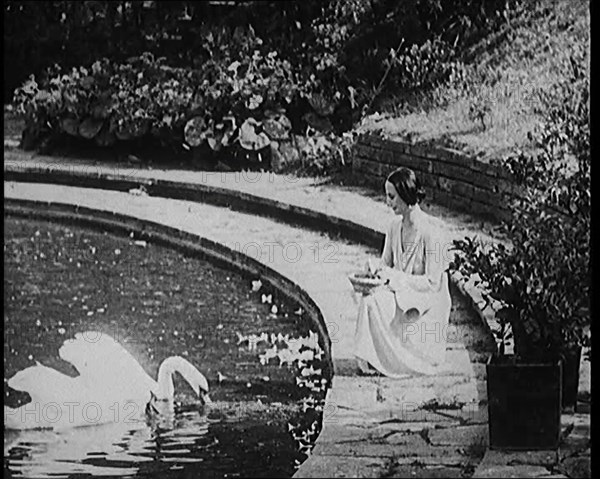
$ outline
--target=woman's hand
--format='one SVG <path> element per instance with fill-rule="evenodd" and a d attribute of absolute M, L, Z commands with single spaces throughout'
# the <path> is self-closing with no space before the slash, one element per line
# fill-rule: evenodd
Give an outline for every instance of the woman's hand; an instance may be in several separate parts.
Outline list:
<path fill-rule="evenodd" d="M 363 270 L 364 273 L 374 277 L 378 275 L 377 274 L 381 269 L 383 266 L 380 259 L 377 259 L 369 258 L 365 263 Z"/>
<path fill-rule="evenodd" d="M 379 271 L 381 270 L 383 266 L 380 259 L 376 259 L 370 258 L 366 261 L 364 268 L 364 272 L 373 276 L 377 276 Z"/>
<path fill-rule="evenodd" d="M 404 282 L 405 277 L 405 273 L 400 270 L 392 268 L 386 266 L 381 269 L 378 273 L 378 277 L 382 279 L 385 285 L 388 285 L 391 289 L 395 290 L 401 288 Z"/>

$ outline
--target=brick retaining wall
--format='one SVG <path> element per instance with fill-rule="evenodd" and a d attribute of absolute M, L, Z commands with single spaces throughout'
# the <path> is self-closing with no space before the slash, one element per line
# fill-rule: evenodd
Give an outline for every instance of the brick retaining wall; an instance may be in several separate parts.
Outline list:
<path fill-rule="evenodd" d="M 426 201 L 430 200 L 457 210 L 501 220 L 509 217 L 509 200 L 520 191 L 514 184 L 509 172 L 497 166 L 485 163 L 455 150 L 430 146 L 416 145 L 396 140 L 386 140 L 374 135 L 363 135 L 358 140 L 353 161 L 353 171 L 364 176 L 366 182 L 381 189 L 382 182 L 389 173 L 399 166 L 405 166 L 414 170 L 422 181 L 427 193 Z"/>

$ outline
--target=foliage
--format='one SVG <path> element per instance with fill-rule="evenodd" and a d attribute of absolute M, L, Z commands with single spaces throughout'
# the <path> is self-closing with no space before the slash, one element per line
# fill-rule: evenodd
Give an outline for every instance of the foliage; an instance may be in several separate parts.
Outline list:
<path fill-rule="evenodd" d="M 218 29 L 205 32 L 205 47 L 211 57 L 197 69 L 176 68 L 166 65 L 165 58 L 156 58 L 150 53 L 130 58 L 126 63 L 116 64 L 106 59 L 98 60 L 89 68 L 73 68 L 70 73 L 63 73 L 58 65 L 45 76 L 49 79 L 39 84 L 33 76 L 20 88 L 16 90 L 14 100 L 18 110 L 26 119 L 29 132 L 36 138 L 62 132 L 94 140 L 101 145 L 111 145 L 117 140 L 128 140 L 149 135 L 170 146 L 179 147 L 185 137 L 195 146 L 206 140 L 214 150 L 229 145 L 237 136 L 233 133 L 241 126 L 246 126 L 250 116 L 256 119 L 256 126 L 262 127 L 262 119 L 275 137 L 282 134 L 281 128 L 277 129 L 277 124 L 283 122 L 290 126 L 285 114 L 285 107 L 291 103 L 298 90 L 289 62 L 279 58 L 276 52 L 261 53 L 262 41 L 251 31 Z M 194 128 L 183 129 L 192 119 Z"/>
<path fill-rule="evenodd" d="M 445 78 L 449 73 L 453 65 L 451 61 L 454 54 L 452 46 L 438 38 L 432 40 L 428 39 L 421 45 L 414 44 L 400 55 L 391 60 L 395 61 L 396 78 L 396 82 L 391 82 L 402 88 L 409 89 L 426 88 Z"/>
<path fill-rule="evenodd" d="M 330 176 L 348 170 L 351 164 L 353 147 L 357 136 L 355 131 L 348 131 L 341 135 L 337 135 L 331 132 L 327 133 L 320 132 L 308 127 L 305 136 L 296 138 L 299 155 L 296 160 L 288 163 L 287 169 L 293 169 L 296 174 L 312 176 Z"/>
<path fill-rule="evenodd" d="M 95 140 L 101 147 L 113 144 L 118 140 L 128 140 L 142 137 L 149 133 L 161 139 L 166 143 L 177 141 L 176 127 L 181 125 L 185 118 L 187 107 L 193 92 L 194 73 L 181 69 L 173 69 L 164 65 L 163 59 L 156 59 L 149 53 L 123 64 L 114 64 L 105 59 L 97 61 L 90 67 L 73 68 L 68 74 L 57 66 L 44 84 L 39 84 L 33 76 L 20 88 L 15 91 L 14 101 L 18 112 L 25 117 L 26 129 L 35 143 L 45 136 L 63 133 Z"/>
<path fill-rule="evenodd" d="M 431 142 L 457 149 L 488 162 L 501 158 L 518 148 L 526 150 L 534 146 L 526 134 L 545 118 L 546 107 L 543 99 L 551 86 L 564 76 L 564 60 L 567 53 L 565 46 L 584 45 L 589 49 L 590 16 L 588 0 L 557 0 L 553 2 L 535 0 L 531 2 L 510 3 L 509 17 L 471 46 L 457 45 L 455 58 L 450 62 L 447 80 L 429 88 L 411 91 L 394 88 L 392 80 L 387 83 L 389 90 L 383 91 L 369 112 L 378 112 L 379 116 L 371 115 L 364 119 L 363 129 L 370 131 L 382 131 L 388 138 L 409 139 L 421 142 Z M 445 37 L 449 43 L 453 44 L 452 38 Z"/>
<path fill-rule="evenodd" d="M 69 73 L 54 65 L 39 82 L 33 76 L 15 92 L 14 100 L 17 110 L 26 120 L 28 137 L 38 142 L 44 137 L 62 134 L 92 139 L 101 147 L 149 136 L 170 147 L 197 147 L 205 143 L 215 152 L 235 147 L 260 156 L 268 145 L 276 153 L 280 142 L 290 141 L 292 131 L 306 133 L 306 139 L 300 147 L 301 166 L 305 173 L 324 174 L 344 162 L 349 150 L 345 137 L 333 135 L 330 119 L 335 107 L 323 93 L 311 91 L 310 82 L 302 82 L 302 75 L 275 51 L 268 50 L 253 30 L 219 28 L 203 28 L 202 37 L 206 60 L 194 69 L 167 66 L 165 58 L 156 58 L 148 52 L 119 64 L 104 59 L 94 62 L 91 67 L 73 68 Z M 302 99 L 306 100 L 308 112 L 292 123 L 294 105 Z"/>
<path fill-rule="evenodd" d="M 89 1 L 81 2 L 51 1 L 41 4 L 19 0 L 9 0 L 5 5 L 5 37 L 7 44 L 7 58 L 11 58 L 11 89 L 32 73 L 39 78 L 48 66 L 58 63 L 67 68 L 90 64 L 97 59 L 105 57 L 116 63 L 149 50 L 157 57 L 167 57 L 169 65 L 201 68 L 205 62 L 221 56 L 229 37 L 215 33 L 220 30 L 253 29 L 265 42 L 265 49 L 287 59 L 298 73 L 300 118 L 310 110 L 308 103 L 312 95 L 320 95 L 333 109 L 328 115 L 338 133 L 347 129 L 359 118 L 363 107 L 371 101 L 388 67 L 392 67 L 388 80 L 391 85 L 412 89 L 433 83 L 447 68 L 446 62 L 460 45 L 466 44 L 494 27 L 504 16 L 509 4 L 506 0 L 492 0 L 480 6 L 471 1 L 417 0 L 406 2 L 392 2 L 385 0 L 307 0 L 302 2 L 240 1 L 221 7 L 212 2 L 160 1 L 137 1 L 123 2 Z"/>
<path fill-rule="evenodd" d="M 515 341 L 515 351 L 519 356 L 530 359 L 559 354 L 578 345 L 589 346 L 591 272 L 590 267 L 590 181 L 589 82 L 588 59 L 585 50 L 574 48 L 565 69 L 569 73 L 562 82 L 549 92 L 547 121 L 536 134 L 537 152 L 527 155 L 520 152 L 506 160 L 507 165 L 524 188 L 524 195 L 512 204 L 512 220 L 505 226 L 513 247 L 508 248 L 499 244 L 486 246 L 467 238 L 456 245 L 462 254 L 456 255 L 453 267 L 465 274 L 477 273 L 489 299 L 499 302 L 498 318 L 502 326 L 511 325 Z M 500 352 L 504 352 L 504 337 L 501 337 Z"/>
<path fill-rule="evenodd" d="M 18 57 L 24 49 L 33 53 L 19 60 L 14 75 L 33 72 L 40 90 L 49 91 L 47 82 L 57 76 L 56 69 L 43 70 L 49 64 L 59 63 L 74 84 L 68 88 L 84 96 L 67 116 L 58 99 L 45 104 L 37 97 L 38 120 L 28 122 L 28 136 L 35 140 L 60 132 L 69 132 L 104 145 L 148 135 L 173 148 L 209 146 L 208 152 L 231 157 L 233 148 L 254 157 L 267 136 L 271 142 L 271 149 L 276 156 L 280 142 L 272 134 L 272 117 L 282 114 L 294 134 L 311 133 L 301 147 L 301 169 L 319 174 L 343 165 L 338 147 L 328 148 L 326 142 L 343 143 L 342 132 L 348 132 L 372 107 L 374 100 L 392 91 L 401 93 L 427 90 L 461 71 L 457 60 L 461 50 L 508 20 L 509 14 L 521 1 L 491 0 L 481 4 L 467 0 L 414 0 L 400 3 L 387 0 L 308 0 L 301 2 L 242 1 L 219 5 L 214 2 L 160 1 L 107 2 L 103 1 L 69 2 L 53 1 L 38 5 L 33 2 L 10 0 L 5 4 L 5 34 L 11 58 Z M 106 89 L 98 80 L 88 92 L 69 71 L 93 64 L 99 58 L 108 58 L 106 69 L 116 75 Z M 150 70 L 139 80 L 123 69 L 132 57 L 140 59 L 145 55 L 156 65 L 132 64 L 133 71 Z M 96 101 L 106 105 L 92 113 L 89 103 Z M 257 143 L 243 140 L 249 135 L 263 139 Z M 472 112 L 485 127 L 481 110 Z M 163 81 L 171 81 L 164 90 L 155 86 Z M 117 94 L 117 101 L 106 101 Z"/>
<path fill-rule="evenodd" d="M 589 117 L 589 60 L 587 50 L 581 45 L 575 45 L 571 50 L 569 61 L 564 65 L 565 77 L 545 93 L 544 106 L 548 120 L 544 126 L 534 133 L 530 133 L 529 137 L 537 146 L 536 151 L 525 153 L 520 151 L 506 159 L 506 165 L 516 179 L 527 186 L 545 190 L 547 195 L 551 197 L 551 203 L 569 213 L 589 218 L 590 198 L 590 140 Z"/>
<path fill-rule="evenodd" d="M 105 57 L 119 63 L 132 56 L 139 56 L 145 51 L 151 51 L 157 57 L 168 57 L 170 63 L 179 66 L 191 66 L 191 51 L 184 47 L 194 35 L 194 26 L 189 20 L 190 10 L 198 18 L 206 18 L 210 7 L 208 2 L 160 1 L 73 1 L 67 0 L 36 2 L 25 0 L 5 0 L 4 5 L 5 63 L 6 70 L 4 95 L 5 103 L 11 98 L 13 90 L 25 81 L 30 74 L 40 77 L 47 68 L 58 63 L 67 69 L 93 63 L 96 59 Z"/>

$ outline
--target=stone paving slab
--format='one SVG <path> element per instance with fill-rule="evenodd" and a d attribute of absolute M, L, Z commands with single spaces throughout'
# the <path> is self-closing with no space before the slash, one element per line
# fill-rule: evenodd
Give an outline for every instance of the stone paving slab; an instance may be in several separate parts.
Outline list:
<path fill-rule="evenodd" d="M 328 397 L 327 402 L 343 408 L 360 410 L 378 415 L 381 410 L 389 411 L 397 415 L 410 415 L 412 411 L 429 405 L 431 410 L 437 407 L 441 409 L 450 405 L 454 405 L 459 409 L 468 404 L 476 405 L 481 399 L 477 386 L 477 380 L 461 375 L 446 376 L 408 377 L 404 379 L 393 379 L 379 376 L 375 377 L 358 377 L 336 376 L 333 380 L 334 387 Z M 367 403 L 369 409 L 364 409 Z"/>
<path fill-rule="evenodd" d="M 451 429 L 439 429 L 430 431 L 428 435 L 430 443 L 435 446 L 458 446 L 466 444 L 487 445 L 488 439 L 488 425 L 486 424 L 466 426 L 458 426 Z"/>
<path fill-rule="evenodd" d="M 591 465 L 590 414 L 561 414 L 562 437 L 558 450 L 534 451 L 519 451 L 487 450 L 484 457 L 474 472 L 473 478 L 502 477 L 534 477 L 545 478 L 554 477 L 591 478 Z"/>
<path fill-rule="evenodd" d="M 589 454 L 585 456 L 570 457 L 565 459 L 556 467 L 555 471 L 560 474 L 566 474 L 562 477 L 579 478 L 591 478 L 591 458 Z"/>
<path fill-rule="evenodd" d="M 401 444 L 381 444 L 368 441 L 359 442 L 359 441 L 348 442 L 326 443 L 318 442 L 313 451 L 313 456 L 351 456 L 356 457 L 360 456 L 365 457 L 387 457 L 392 458 L 397 456 L 400 450 L 410 450 L 412 451 L 421 449 L 427 451 L 431 449 L 420 436 L 412 434 L 404 437 L 405 441 Z"/>
<path fill-rule="evenodd" d="M 470 462 L 469 453 L 462 449 L 456 448 L 449 448 L 443 449 L 440 447 L 433 448 L 429 446 L 421 449 L 409 450 L 403 450 L 402 454 L 394 458 L 392 465 L 411 465 L 420 464 L 426 466 L 457 466 L 464 467 Z"/>
<path fill-rule="evenodd" d="M 548 469 L 542 466 L 524 465 L 486 465 L 484 464 L 479 467 L 477 472 L 471 477 L 476 478 L 494 478 L 498 477 L 509 478 L 531 478 L 548 477 L 549 473 Z"/>
<path fill-rule="evenodd" d="M 589 455 L 589 451 L 591 447 L 591 426 L 589 414 L 575 413 L 571 414 L 562 414 L 561 422 L 563 429 L 563 439 L 559 447 L 558 455 L 561 462 L 573 457 Z"/>
<path fill-rule="evenodd" d="M 295 473 L 294 478 L 320 478 L 324 477 L 345 478 L 377 478 L 384 477 L 389 461 L 387 457 L 359 457 L 337 456 L 328 456 L 326 461 L 315 461 L 305 462 L 301 468 Z"/>
<path fill-rule="evenodd" d="M 450 419 L 458 420 L 462 424 L 466 425 L 481 424 L 485 424 L 487 427 L 488 421 L 488 416 L 487 401 L 481 401 L 477 404 L 470 403 L 465 405 L 459 409 L 454 409 L 439 407 L 435 409 L 436 413 Z"/>
<path fill-rule="evenodd" d="M 449 479 L 465 477 L 463 471 L 463 467 L 451 466 L 430 466 L 416 464 L 418 465 L 399 465 L 391 466 L 389 474 L 387 477 L 406 478 L 432 478 Z"/>
<path fill-rule="evenodd" d="M 558 459 L 558 454 L 556 450 L 524 451 L 505 451 L 491 450 L 486 454 L 485 459 L 482 463 L 486 462 L 492 465 L 526 465 L 548 467 L 555 465 Z"/>

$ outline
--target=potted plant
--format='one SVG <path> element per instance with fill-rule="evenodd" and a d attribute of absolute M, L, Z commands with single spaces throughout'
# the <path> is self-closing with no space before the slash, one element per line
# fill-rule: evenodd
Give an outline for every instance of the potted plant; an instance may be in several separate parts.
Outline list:
<path fill-rule="evenodd" d="M 455 244 L 462 253 L 455 258 L 453 267 L 468 276 L 477 274 L 485 297 L 496 309 L 498 350 L 490 359 L 487 366 L 487 377 L 490 430 L 490 444 L 491 448 L 534 449 L 556 448 L 559 439 L 561 406 L 568 405 L 566 400 L 569 389 L 571 401 L 575 402 L 581 346 L 589 344 L 589 315 L 587 291 L 589 287 L 589 254 L 569 255 L 567 251 L 574 247 L 576 230 L 566 218 L 541 212 L 533 215 L 534 201 L 513 208 L 515 213 L 520 212 L 519 221 L 510 229 L 511 247 L 498 243 L 487 245 L 468 238 Z M 575 362 L 568 367 L 569 362 L 574 356 Z"/>
<path fill-rule="evenodd" d="M 520 153 L 508 159 L 506 163 L 523 190 L 511 205 L 512 217 L 504 226 L 508 242 L 487 245 L 470 238 L 455 242 L 457 252 L 451 267 L 466 276 L 474 275 L 486 298 L 496 311 L 498 349 L 487 365 L 490 448 L 540 449 L 557 447 L 559 439 L 561 406 L 575 406 L 581 348 L 590 346 L 590 326 L 589 293 L 591 281 L 590 256 L 590 165 L 588 99 L 589 93 L 585 56 L 575 52 L 570 58 L 571 74 L 548 94 L 548 120 L 535 138 L 536 150 L 530 154 Z"/>

